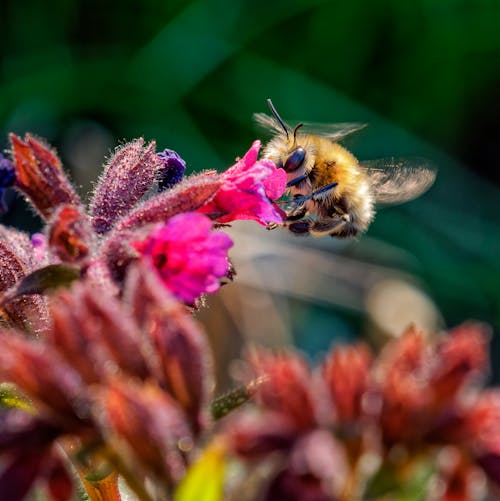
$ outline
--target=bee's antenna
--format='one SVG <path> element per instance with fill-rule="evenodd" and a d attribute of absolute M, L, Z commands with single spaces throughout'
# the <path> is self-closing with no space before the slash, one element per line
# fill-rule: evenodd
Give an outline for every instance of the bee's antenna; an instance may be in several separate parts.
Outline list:
<path fill-rule="evenodd" d="M 294 145 L 296 141 L 296 135 L 298 130 L 305 124 L 302 123 L 298 123 L 293 130 L 293 131 Z"/>
<path fill-rule="evenodd" d="M 287 139 L 289 138 L 288 129 L 278 113 L 273 104 L 271 99 L 267 99 L 267 102 L 270 109 L 272 113 L 279 123 L 283 129 L 286 135 Z"/>

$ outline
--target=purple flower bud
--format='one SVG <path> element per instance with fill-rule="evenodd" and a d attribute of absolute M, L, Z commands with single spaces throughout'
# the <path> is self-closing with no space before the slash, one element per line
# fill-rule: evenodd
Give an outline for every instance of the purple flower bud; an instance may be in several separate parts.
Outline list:
<path fill-rule="evenodd" d="M 164 168 L 160 171 L 159 182 L 159 191 L 163 191 L 169 189 L 182 180 L 186 167 L 186 163 L 174 150 L 167 149 L 157 154 L 157 155 Z"/>
<path fill-rule="evenodd" d="M 45 235 L 42 233 L 36 232 L 38 233 L 34 233 L 31 237 L 31 242 L 33 246 L 36 250 L 38 248 L 42 248 L 46 247 L 47 243 Z"/>
<path fill-rule="evenodd" d="M 5 188 L 13 186 L 15 179 L 15 169 L 13 164 L 10 160 L 6 158 L 0 152 L 0 188 Z"/>
<path fill-rule="evenodd" d="M 47 239 L 43 233 L 34 233 L 31 237 L 31 241 L 33 248 L 33 257 L 36 264 L 41 266 L 45 264 L 47 260 L 48 246 Z"/>
<path fill-rule="evenodd" d="M 6 188 L 12 187 L 15 181 L 15 169 L 13 164 L 10 160 L 6 158 L 0 153 L 0 214 L 7 212 L 9 208 L 7 203 L 4 198 Z"/>

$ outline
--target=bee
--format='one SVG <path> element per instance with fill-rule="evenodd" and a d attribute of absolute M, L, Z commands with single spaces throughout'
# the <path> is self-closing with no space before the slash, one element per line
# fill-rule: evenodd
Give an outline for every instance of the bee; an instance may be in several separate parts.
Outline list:
<path fill-rule="evenodd" d="M 435 178 L 435 170 L 424 159 L 405 159 L 391 158 L 359 162 L 356 157 L 338 142 L 363 128 L 365 124 L 349 123 L 328 125 L 299 123 L 293 129 L 282 120 L 270 99 L 267 99 L 273 117 L 260 113 L 254 115 L 258 124 L 272 132 L 274 136 L 263 150 L 263 157 L 271 160 L 286 171 L 288 179 L 287 186 L 288 199 L 285 203 L 286 220 L 284 225 L 294 234 L 320 236 L 329 235 L 340 238 L 353 237 L 367 230 L 374 217 L 376 205 L 402 203 L 417 197 L 430 188 Z"/>

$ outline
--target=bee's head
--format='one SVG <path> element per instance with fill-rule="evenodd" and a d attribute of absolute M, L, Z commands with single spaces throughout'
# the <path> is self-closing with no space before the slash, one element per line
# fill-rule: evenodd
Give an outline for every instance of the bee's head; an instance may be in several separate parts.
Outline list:
<path fill-rule="evenodd" d="M 302 123 L 298 123 L 293 130 L 293 143 L 288 156 L 283 167 L 286 172 L 289 173 L 294 172 L 299 169 L 302 165 L 305 159 L 306 154 L 306 150 L 301 146 L 297 144 L 297 132 L 303 125 Z"/>
<path fill-rule="evenodd" d="M 292 173 L 298 170 L 302 165 L 305 159 L 306 153 L 305 149 L 301 146 L 297 144 L 297 131 L 304 125 L 301 123 L 297 124 L 291 132 L 290 130 L 281 118 L 270 99 L 268 99 L 267 102 L 272 113 L 282 128 L 286 136 L 286 142 L 290 145 L 287 157 L 284 160 L 284 164 L 281 160 L 279 167 L 283 167 L 287 173 Z M 291 133 L 292 137 L 289 137 Z"/>

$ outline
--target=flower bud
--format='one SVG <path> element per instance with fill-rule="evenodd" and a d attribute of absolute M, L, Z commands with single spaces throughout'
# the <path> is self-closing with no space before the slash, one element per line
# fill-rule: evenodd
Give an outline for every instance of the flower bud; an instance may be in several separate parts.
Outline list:
<path fill-rule="evenodd" d="M 222 183 L 221 177 L 211 171 L 194 176 L 190 176 L 170 190 L 160 194 L 143 203 L 117 223 L 116 227 L 117 231 L 134 229 L 152 223 L 165 222 L 170 218 L 180 213 L 194 211 L 210 200 Z"/>
<path fill-rule="evenodd" d="M 488 368 L 487 337 L 488 339 L 486 327 L 479 324 L 467 323 L 450 331 L 436 347 L 436 355 L 430 383 L 436 403 L 448 401 L 461 389 L 468 383 L 486 374 Z"/>
<path fill-rule="evenodd" d="M 185 463 L 179 446 L 181 442 L 193 441 L 183 413 L 172 398 L 159 388 L 151 384 L 138 384 L 120 379 L 115 379 L 102 389 L 98 403 L 101 424 L 109 440 L 115 441 L 117 450 L 121 453 L 123 460 L 133 463 L 137 460 L 149 472 L 159 478 L 179 481 L 185 472 Z M 101 408 L 104 414 L 100 415 Z"/>
<path fill-rule="evenodd" d="M 322 368 L 322 377 L 325 382 L 333 404 L 337 420 L 343 423 L 351 422 L 359 419 L 362 414 L 362 401 L 369 384 L 372 355 L 366 345 L 360 344 L 356 346 L 340 347 L 332 350 Z"/>
<path fill-rule="evenodd" d="M 156 155 L 162 163 L 162 168 L 160 172 L 159 186 L 159 190 L 163 191 L 171 188 L 182 180 L 186 167 L 186 163 L 174 150 L 166 149 Z"/>
<path fill-rule="evenodd" d="M 15 182 L 15 169 L 13 164 L 10 160 L 6 158 L 0 152 L 0 214 L 7 212 L 9 208 L 9 206 L 5 199 L 5 190 L 13 186 Z"/>
<path fill-rule="evenodd" d="M 27 134 L 24 141 L 12 133 L 10 136 L 16 172 L 16 187 L 25 194 L 44 219 L 49 219 L 57 207 L 64 204 L 79 206 L 80 200 L 63 171 L 60 160 L 54 152 Z"/>
<path fill-rule="evenodd" d="M 69 363 L 78 369 L 87 382 L 93 382 L 104 378 L 118 369 L 140 379 L 147 379 L 151 374 L 143 349 L 142 337 L 137 325 L 118 299 L 105 290 L 97 289 L 87 284 L 76 284 L 71 291 L 63 291 L 54 299 L 51 310 L 54 321 L 53 329 L 48 332 L 47 336 Z"/>
<path fill-rule="evenodd" d="M 48 242 L 51 250 L 64 262 L 76 263 L 82 261 L 89 253 L 92 242 L 93 234 L 87 217 L 79 207 L 74 207 L 69 205 L 65 205 L 58 208 L 50 222 L 48 230 Z"/>
<path fill-rule="evenodd" d="M 0 352 L 0 379 L 14 383 L 40 406 L 43 415 L 49 415 L 70 427 L 81 425 L 82 421 L 86 418 L 89 408 L 88 396 L 77 372 L 65 362 L 59 354 L 51 347 L 40 342 L 20 337 L 13 332 L 0 331 L 0 341 L 2 348 Z"/>
<path fill-rule="evenodd" d="M 98 182 L 91 204 L 91 213 L 95 231 L 100 234 L 108 232 L 116 221 L 128 213 L 153 185 L 156 173 L 160 169 L 162 164 L 155 153 L 155 141 L 144 147 L 144 139 L 140 138 L 123 146 L 116 151 L 105 167 L 104 172 Z"/>
<path fill-rule="evenodd" d="M 290 419 L 298 429 L 307 429 L 313 427 L 317 424 L 315 405 L 315 397 L 311 383 L 311 373 L 305 361 L 298 354 L 288 353 L 274 354 L 268 351 L 260 349 L 250 353 L 250 362 L 257 377 L 262 376 L 263 381 L 256 390 L 256 397 L 269 409 L 282 413 Z"/>
<path fill-rule="evenodd" d="M 33 271 L 36 264 L 34 260 L 34 250 L 28 236 L 16 230 L 0 227 L 0 293 L 4 293 L 13 287 L 27 275 Z M 44 331 L 48 322 L 48 316 L 45 297 L 37 296 L 24 296 L 7 301 L 0 309 L 0 324 L 16 327 L 31 333 L 37 334 Z"/>
<path fill-rule="evenodd" d="M 193 430 L 197 432 L 206 425 L 208 401 L 213 387 L 213 369 L 210 349 L 202 329 L 183 304 L 175 300 L 162 285 L 157 276 L 144 265 L 138 265 L 131 271 L 125 290 L 126 300 L 131 306 L 137 320 L 151 341 L 158 368 L 157 379 L 173 396 L 184 410 L 192 423 Z"/>

